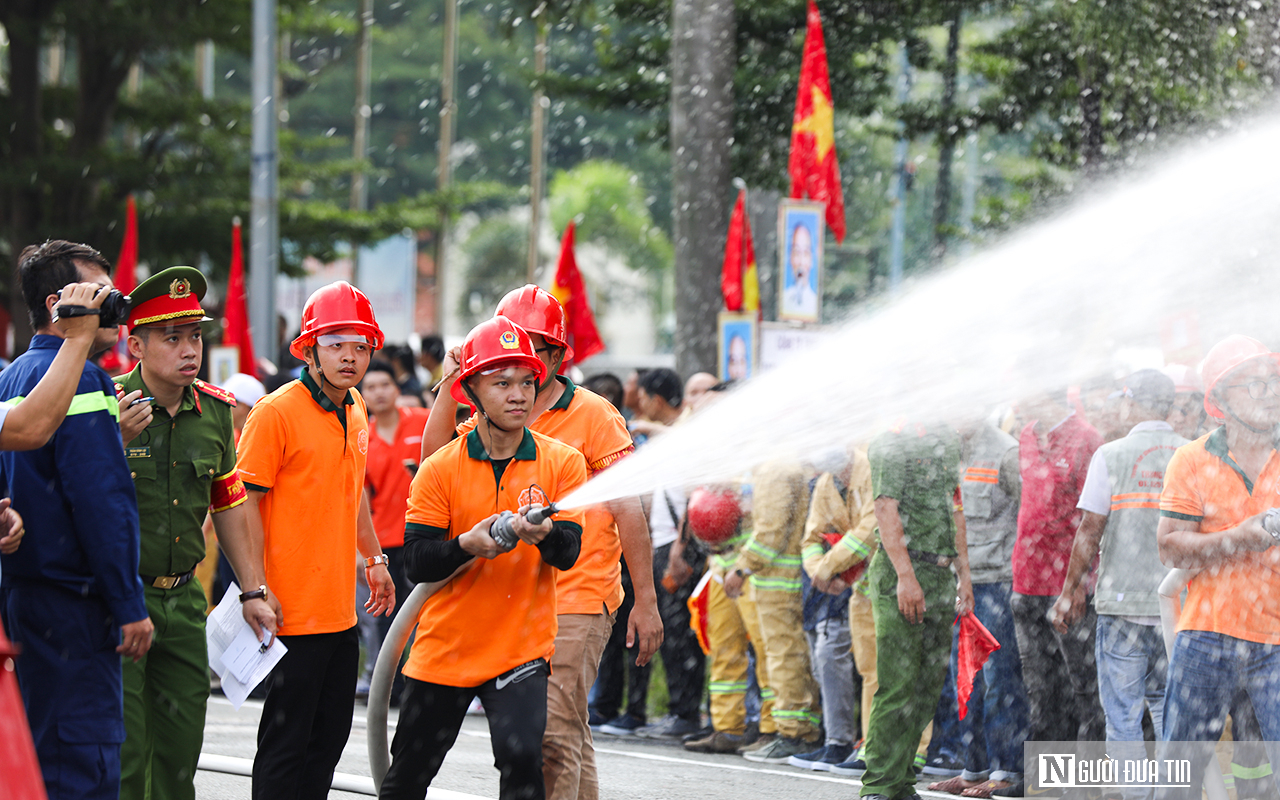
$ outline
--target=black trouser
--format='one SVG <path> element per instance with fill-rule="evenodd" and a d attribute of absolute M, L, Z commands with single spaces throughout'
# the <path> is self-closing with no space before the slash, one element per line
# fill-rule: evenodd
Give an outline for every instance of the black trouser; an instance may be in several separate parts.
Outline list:
<path fill-rule="evenodd" d="M 545 788 L 542 767 L 542 740 L 546 723 L 548 669 L 544 666 L 508 683 L 503 681 L 511 672 L 472 688 L 451 687 L 407 678 L 399 720 L 391 746 L 392 762 L 380 789 L 379 800 L 423 800 L 446 755 L 456 740 L 469 705 L 474 697 L 479 696 L 488 720 L 495 763 L 500 772 L 500 800 L 544 800 Z"/>
<path fill-rule="evenodd" d="M 700 707 L 705 679 L 705 656 L 690 625 L 691 616 L 687 604 L 705 566 L 705 556 L 699 553 L 695 554 L 691 546 L 685 550 L 686 558 L 693 566 L 693 576 L 672 594 L 660 585 L 668 564 L 671 543 L 655 549 L 653 555 L 654 578 L 658 607 L 664 630 L 664 638 L 660 651 L 666 673 L 669 696 L 669 714 L 697 722 L 701 720 Z"/>
<path fill-rule="evenodd" d="M 254 800 L 324 800 L 328 795 L 333 774 L 349 736 L 354 706 L 354 688 L 358 671 L 359 646 L 357 627 L 340 632 L 279 637 L 289 650 L 267 679 L 268 687 L 260 722 L 253 771 L 252 796 Z"/>
<path fill-rule="evenodd" d="M 1057 599 L 1056 595 L 1025 595 L 1014 592 L 1011 599 L 1017 642 L 1022 663 L 1023 679 L 1028 701 L 1029 741 L 1105 741 L 1105 718 L 1099 697 L 1095 648 L 1097 617 L 1092 602 L 1087 603 L 1085 615 L 1072 626 L 1065 635 L 1058 634 L 1048 620 L 1047 614 Z"/>
<path fill-rule="evenodd" d="M 631 648 L 625 647 L 629 614 L 634 606 L 635 596 L 631 578 L 625 562 L 622 566 L 621 579 L 624 598 L 617 612 L 616 620 L 599 665 L 596 682 L 590 694 L 590 708 L 606 720 L 612 720 L 618 715 L 623 699 L 623 688 L 626 683 L 627 697 L 626 714 L 644 722 L 646 718 L 647 691 L 650 673 L 648 665 L 640 666 L 635 665 L 639 642 Z"/>

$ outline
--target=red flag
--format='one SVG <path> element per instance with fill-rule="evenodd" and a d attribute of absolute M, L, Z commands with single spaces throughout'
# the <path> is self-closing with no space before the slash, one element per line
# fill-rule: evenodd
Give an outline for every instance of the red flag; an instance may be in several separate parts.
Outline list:
<path fill-rule="evenodd" d="M 135 198 L 131 193 L 127 198 L 124 235 L 113 278 L 114 287 L 127 296 L 137 287 L 136 272 L 138 257 L 138 240 Z M 123 327 L 118 330 L 118 339 L 116 345 L 101 356 L 100 363 L 109 374 L 118 375 L 131 371 L 135 363 L 127 350 L 127 331 Z"/>
<path fill-rule="evenodd" d="M 125 230 L 121 248 L 117 261 L 115 274 L 113 280 L 115 287 L 125 295 L 129 295 L 137 285 L 136 272 L 138 257 L 138 238 L 135 199 L 130 194 L 127 199 Z"/>
<path fill-rule="evenodd" d="M 958 618 L 959 628 L 957 649 L 958 665 L 956 684 L 959 720 L 963 720 L 967 715 L 968 701 L 971 695 L 975 676 L 985 663 L 990 654 L 1002 646 L 971 611 Z"/>
<path fill-rule="evenodd" d="M 246 307 L 246 297 L 244 275 L 240 218 L 236 217 L 233 221 L 231 265 L 225 304 L 223 344 L 237 346 L 239 350 L 239 371 L 250 376 L 257 377 L 256 361 Z"/>
<path fill-rule="evenodd" d="M 800 199 L 805 196 L 826 204 L 825 220 L 839 243 L 845 236 L 844 205 L 834 138 L 833 108 L 825 46 L 820 16 L 813 0 L 808 0 L 807 29 L 793 123 L 788 172 L 791 177 L 790 197 Z"/>
<path fill-rule="evenodd" d="M 722 270 L 722 293 L 727 311 L 735 312 L 743 310 L 759 311 L 759 294 L 758 273 L 750 227 L 745 208 L 745 191 L 741 189 L 731 217 Z"/>
<path fill-rule="evenodd" d="M 581 362 L 604 350 L 604 344 L 599 335 L 583 281 L 574 256 L 574 224 L 571 220 L 566 228 L 551 292 L 561 304 L 565 311 L 569 342 L 574 351 L 574 361 Z"/>
<path fill-rule="evenodd" d="M 710 581 L 712 577 L 712 570 L 707 570 L 691 594 L 686 604 L 690 612 L 690 626 L 703 653 L 707 655 L 711 653 L 709 634 L 709 619 Z"/>

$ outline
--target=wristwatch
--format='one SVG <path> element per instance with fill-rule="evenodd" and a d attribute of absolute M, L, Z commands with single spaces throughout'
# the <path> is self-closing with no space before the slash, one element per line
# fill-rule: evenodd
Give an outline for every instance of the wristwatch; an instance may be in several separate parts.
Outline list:
<path fill-rule="evenodd" d="M 370 568 L 380 564 L 385 565 L 389 564 L 389 556 L 384 553 L 373 557 L 367 558 L 363 561 L 366 568 Z"/>
<path fill-rule="evenodd" d="M 267 594 L 267 585 L 260 585 L 257 589 L 241 593 L 239 597 L 240 602 L 243 603 L 252 599 L 265 599 Z"/>
<path fill-rule="evenodd" d="M 1280 508 L 1270 508 L 1265 514 L 1263 518 L 1262 525 L 1263 529 L 1275 539 L 1280 544 Z"/>

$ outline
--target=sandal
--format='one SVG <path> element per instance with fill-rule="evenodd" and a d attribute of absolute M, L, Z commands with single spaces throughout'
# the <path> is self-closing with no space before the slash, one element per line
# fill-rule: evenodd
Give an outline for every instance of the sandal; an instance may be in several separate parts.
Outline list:
<path fill-rule="evenodd" d="M 981 782 L 979 781 L 970 781 L 965 779 L 961 776 L 956 776 L 943 780 L 929 784 L 928 789 L 931 791 L 936 791 L 959 795 L 964 791 L 972 787 L 978 786 Z"/>
<path fill-rule="evenodd" d="M 960 793 L 962 797 L 979 798 L 991 798 L 994 791 L 998 789 L 1003 789 L 1013 785 L 1005 781 L 989 780 L 973 786 Z"/>

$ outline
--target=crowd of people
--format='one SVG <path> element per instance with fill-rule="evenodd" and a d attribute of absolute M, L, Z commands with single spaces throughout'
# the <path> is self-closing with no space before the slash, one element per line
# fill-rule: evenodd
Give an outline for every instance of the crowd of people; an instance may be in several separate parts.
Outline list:
<path fill-rule="evenodd" d="M 536 285 L 513 289 L 457 349 L 428 338 L 420 354 L 387 344 L 367 296 L 341 280 L 313 293 L 289 349 L 299 368 L 270 391 L 252 375 L 237 375 L 222 388 L 201 381 L 204 276 L 173 266 L 140 283 L 124 320 L 134 369 L 113 379 L 87 358 L 115 343 L 108 262 L 88 246 L 55 240 L 23 251 L 18 275 L 37 337 L 0 377 L 0 471 L 11 499 L 0 501 L 0 623 L 24 651 L 15 666 L 44 783 L 50 798 L 192 798 L 211 680 L 204 631 L 208 583 L 238 581 L 244 618 L 266 648 L 277 638 L 288 650 L 266 682 L 251 788 L 254 798 L 324 798 L 349 735 L 354 707 L 391 620 L 415 583 L 442 584 L 423 606 L 392 692 L 400 711 L 381 797 L 422 800 L 471 710 L 487 715 L 502 798 L 592 800 L 600 795 L 592 733 L 680 741 L 686 749 L 857 777 L 872 800 L 914 800 L 923 774 L 933 790 L 977 798 L 1032 796 L 1023 765 L 1024 742 L 1104 742 L 1113 758 L 1142 757 L 1146 741 L 1217 741 L 1229 720 L 1234 740 L 1280 741 L 1280 582 L 1280 463 L 1273 438 L 1280 419 L 1280 355 L 1241 335 L 1218 342 L 1198 368 L 1145 369 L 1021 399 L 979 421 L 904 420 L 868 441 L 753 466 L 731 485 L 674 486 L 584 509 L 553 510 L 552 503 L 656 437 L 670 436 L 734 387 L 710 374 L 657 369 L 573 380 L 564 369 L 574 356 L 559 302 Z M 1238 797 L 1270 797 L 1277 790 L 1267 761 L 1241 753 L 1232 765 Z M 1177 639 L 1168 653 L 1159 621 L 1169 569 L 1184 579 Z M 661 654 L 669 713 L 649 721 L 650 660 Z M 1000 644 L 977 673 L 960 653 L 977 626 Z"/>

